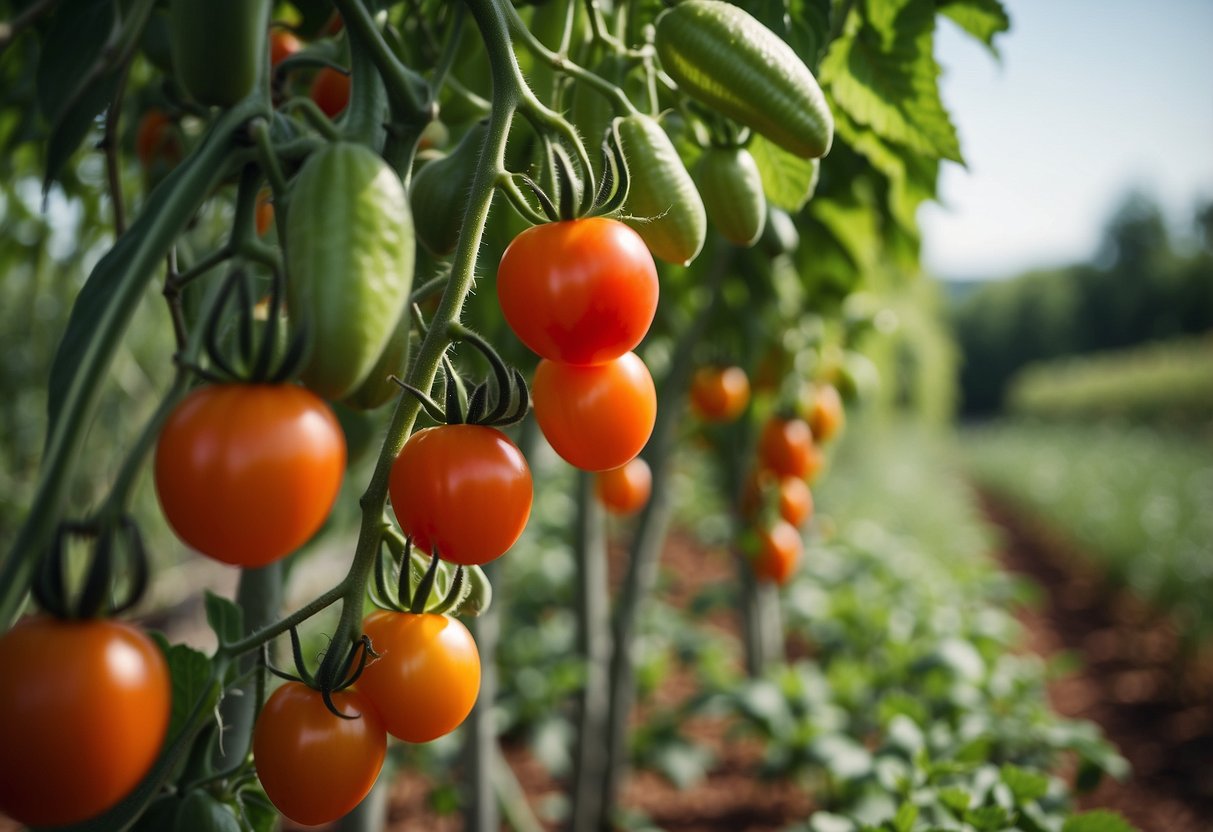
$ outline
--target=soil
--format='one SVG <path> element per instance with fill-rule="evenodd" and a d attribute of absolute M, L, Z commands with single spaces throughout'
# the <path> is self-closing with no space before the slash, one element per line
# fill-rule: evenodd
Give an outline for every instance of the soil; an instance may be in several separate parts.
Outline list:
<path fill-rule="evenodd" d="M 987 514 L 1004 535 L 999 557 L 1005 569 L 1028 577 L 1042 589 L 1041 605 L 1019 610 L 1031 650 L 1047 657 L 1067 650 L 1081 660 L 1078 669 L 1051 683 L 1049 693 L 1053 708 L 1062 715 L 1095 721 L 1130 763 L 1133 773 L 1124 783 L 1107 779 L 1079 803 L 1084 809 L 1102 807 L 1118 811 L 1145 832 L 1208 832 L 1213 829 L 1213 650 L 1196 657 L 1181 655 L 1174 624 L 1125 592 L 1108 585 L 1069 541 L 986 493 L 981 498 Z"/>

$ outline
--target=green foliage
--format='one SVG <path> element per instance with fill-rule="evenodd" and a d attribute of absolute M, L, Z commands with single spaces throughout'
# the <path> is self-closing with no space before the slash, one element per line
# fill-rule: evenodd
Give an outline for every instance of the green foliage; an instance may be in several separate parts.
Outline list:
<path fill-rule="evenodd" d="M 1092 557 L 1113 582 L 1121 584 L 1175 616 L 1180 634 L 1191 647 L 1213 636 L 1213 610 L 1207 602 L 1213 590 L 1213 512 L 1213 448 L 1192 438 L 1143 428 L 1125 429 L 1110 426 L 1025 424 L 1000 425 L 967 433 L 964 448 L 974 476 L 985 487 L 1039 518 Z"/>
<path fill-rule="evenodd" d="M 1199 426 L 1213 424 L 1213 338 L 1204 337 L 1149 344 L 1133 349 L 1050 361 L 1029 365 L 1012 379 L 1008 394 L 1008 407 L 1015 415 L 1051 419 L 1115 419 L 1163 425 Z"/>
<path fill-rule="evenodd" d="M 960 378 L 965 414 L 992 413 L 1003 406 L 1007 387 L 1016 372 L 1028 364 L 1062 356 L 1123 348 L 1139 343 L 1204 332 L 1213 328 L 1213 252 L 1210 248 L 1182 253 L 1171 243 L 1158 207 L 1142 195 L 1130 194 L 1110 219 L 1101 251 L 1091 263 L 1029 273 L 1013 279 L 972 287 L 957 299 L 953 315 L 956 336 L 965 358 Z"/>

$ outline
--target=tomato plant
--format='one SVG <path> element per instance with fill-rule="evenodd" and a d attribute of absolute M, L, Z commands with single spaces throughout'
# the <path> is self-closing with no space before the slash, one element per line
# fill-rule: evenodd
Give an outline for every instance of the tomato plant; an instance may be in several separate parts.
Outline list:
<path fill-rule="evenodd" d="M 809 474 L 813 461 L 815 450 L 811 430 L 805 421 L 798 418 L 785 419 L 776 417 L 766 422 L 760 435 L 758 448 L 759 458 L 763 466 L 779 475 L 804 478 Z"/>
<path fill-rule="evenodd" d="M 694 413 L 706 422 L 730 422 L 741 414 L 749 403 L 750 389 L 748 377 L 742 368 L 735 366 L 721 367 L 712 366 L 699 368 L 692 378 L 690 393 Z"/>
<path fill-rule="evenodd" d="M 778 507 L 780 516 L 787 522 L 795 527 L 799 527 L 812 516 L 814 506 L 811 490 L 805 480 L 794 476 L 785 476 L 780 478 L 778 489 Z"/>
<path fill-rule="evenodd" d="M 656 416 L 656 390 L 648 369 L 635 353 L 628 352 L 610 362 L 588 366 L 569 365 L 544 359 L 538 365 L 532 387 L 535 417 L 545 437 L 560 456 L 576 467 L 590 471 L 604 471 L 622 466 L 641 451 L 652 432 Z"/>
<path fill-rule="evenodd" d="M 819 442 L 829 442 L 839 434 L 845 425 L 845 411 L 840 393 L 833 385 L 825 384 L 813 385 L 810 391 L 806 418 L 815 439 Z"/>
<path fill-rule="evenodd" d="M 445 615 L 377 611 L 363 621 L 363 628 L 379 657 L 367 665 L 356 685 L 372 702 L 382 717 L 388 732 L 399 739 L 415 743 L 428 742 L 453 731 L 469 714 L 478 697 L 481 671 L 478 649 L 470 633 L 462 623 Z"/>
<path fill-rule="evenodd" d="M 323 524 L 338 493 L 347 460 L 344 436 L 332 411 L 312 393 L 298 386 L 228 384 L 199 387 L 177 406 L 163 428 L 156 449 L 154 466 L 156 490 L 166 519 L 181 539 L 199 552 L 226 563 L 244 566 L 262 566 L 281 558 L 303 545 Z"/>
<path fill-rule="evenodd" d="M 509 438 L 495 428 L 479 425 L 442 425 L 419 431 L 409 438 L 391 468 L 389 489 L 392 505 L 403 531 L 413 536 L 415 545 L 428 553 L 435 549 L 443 559 L 460 564 L 482 564 L 500 556 L 513 545 L 525 527 L 531 509 L 533 493 L 531 472 L 521 452 Z"/>
<path fill-rule="evenodd" d="M 502 255 L 497 275 L 497 293 L 505 319 L 524 344 L 544 358 L 570 364 L 598 364 L 610 361 L 635 348 L 647 332 L 654 317 L 658 300 L 658 279 L 653 258 L 639 234 L 617 220 L 593 217 L 534 226 L 517 235 Z"/>
<path fill-rule="evenodd" d="M 786 583 L 798 567 L 803 551 L 803 542 L 797 529 L 787 521 L 782 520 L 775 523 L 772 527 L 762 530 L 758 536 L 758 551 L 753 561 L 753 569 L 757 577 L 781 585 Z"/>
<path fill-rule="evenodd" d="M 652 475 L 650 467 L 642 458 L 636 457 L 621 467 L 600 472 L 596 476 L 595 484 L 597 497 L 607 510 L 613 513 L 624 515 L 635 513 L 646 504 L 651 494 L 652 482 Z"/>
<path fill-rule="evenodd" d="M 325 114 L 331 118 L 335 118 L 345 110 L 349 103 L 351 87 L 351 76 L 330 67 L 322 67 L 314 76 L 309 92 L 309 96 Z"/>
<path fill-rule="evenodd" d="M 364 693 L 351 689 L 331 693 L 332 703 L 344 718 L 329 712 L 319 691 L 293 680 L 282 685 L 269 697 L 257 718 L 253 735 L 253 755 L 259 781 L 276 808 L 286 817 L 299 824 L 314 825 L 334 821 L 351 811 L 370 791 L 379 774 L 386 754 L 386 730 L 378 713 Z"/>
<path fill-rule="evenodd" d="M 0 639 L 0 810 L 30 826 L 55 826 L 87 820 L 110 808 L 135 788 L 156 759 L 168 728 L 172 687 L 163 653 L 146 635 L 127 624 L 110 620 L 61 621 L 44 617 L 25 618 Z"/>

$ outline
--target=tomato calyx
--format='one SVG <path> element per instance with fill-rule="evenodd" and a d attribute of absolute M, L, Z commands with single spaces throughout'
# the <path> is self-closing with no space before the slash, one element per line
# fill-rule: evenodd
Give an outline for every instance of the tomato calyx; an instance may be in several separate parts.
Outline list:
<path fill-rule="evenodd" d="M 319 672 L 314 674 L 308 670 L 303 655 L 301 642 L 296 626 L 289 628 L 295 673 L 288 672 L 274 666 L 266 660 L 265 665 L 270 672 L 287 681 L 300 683 L 319 692 L 327 710 L 340 719 L 353 720 L 360 717 L 343 713 L 333 701 L 332 696 L 354 685 L 361 676 L 369 660 L 379 658 L 372 645 L 369 636 L 364 634 L 352 643 L 342 660 L 334 665 L 338 669 L 333 679 L 324 678 L 327 661 L 323 663 Z M 331 644 L 336 645 L 337 639 Z"/>
<path fill-rule="evenodd" d="M 279 345 L 285 297 L 283 276 L 276 269 L 272 274 L 268 295 L 260 304 L 254 301 L 253 280 L 243 268 L 237 266 L 228 273 L 204 325 L 203 344 L 208 363 L 205 367 L 189 361 L 179 353 L 174 358 L 177 363 L 188 368 L 201 378 L 212 383 L 283 384 L 298 374 L 306 355 L 306 322 L 300 322 L 283 349 Z M 229 333 L 229 307 L 235 320 L 234 339 Z M 224 340 L 234 340 L 231 345 Z"/>
<path fill-rule="evenodd" d="M 372 602 L 381 609 L 394 612 L 479 615 L 487 609 L 492 597 L 491 586 L 483 570 L 477 565 L 453 564 L 442 559 L 436 551 L 427 556 L 414 547 L 411 535 L 402 539 L 389 529 L 384 535 L 380 556 L 376 559 L 372 583 L 367 590 Z"/>
<path fill-rule="evenodd" d="M 518 369 L 507 366 L 493 347 L 483 337 L 459 323 L 453 321 L 447 329 L 452 339 L 465 341 L 471 345 L 486 359 L 491 369 L 491 375 L 468 391 L 464 380 L 456 371 L 446 354 L 442 357 L 445 386 L 445 405 L 439 405 L 431 396 L 394 376 L 393 381 L 418 400 L 429 417 L 440 424 L 455 425 L 460 424 L 503 427 L 519 423 L 530 409 L 530 394 L 524 377 Z"/>
<path fill-rule="evenodd" d="M 545 137 L 548 180 L 556 184 L 557 192 L 554 198 L 528 174 L 520 172 L 508 172 L 497 185 L 519 213 L 534 225 L 594 216 L 609 216 L 617 213 L 623 206 L 629 189 L 630 178 L 617 128 L 613 124 L 606 132 L 601 146 L 602 160 L 602 178 L 597 183 L 583 150 L 577 154 L 584 169 L 583 175 L 578 175 L 568 152 L 562 144 Z M 539 206 L 536 210 L 517 183 L 524 184 Z"/>
<path fill-rule="evenodd" d="M 148 567 L 146 551 L 137 525 L 131 516 L 124 515 L 117 518 L 61 523 L 49 549 L 38 563 L 31 588 L 32 594 L 40 607 L 55 618 L 78 620 L 117 615 L 133 607 L 141 598 L 148 584 Z M 71 536 L 89 540 L 92 549 L 88 566 L 78 589 L 75 593 L 68 587 L 67 544 Z M 122 588 L 116 580 L 116 557 L 125 562 L 122 572 L 128 576 Z"/>

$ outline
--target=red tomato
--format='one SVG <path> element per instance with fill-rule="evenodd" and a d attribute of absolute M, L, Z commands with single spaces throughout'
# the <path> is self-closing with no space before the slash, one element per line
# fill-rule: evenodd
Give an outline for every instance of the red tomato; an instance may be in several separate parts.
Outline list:
<path fill-rule="evenodd" d="M 23 619 L 0 640 L 0 811 L 29 826 L 57 826 L 91 819 L 118 803 L 141 782 L 159 754 L 169 723 L 172 685 L 165 658 L 152 640 L 134 627 L 112 620 L 61 621 L 45 617 Z"/>
<path fill-rule="evenodd" d="M 532 387 L 535 417 L 545 437 L 558 454 L 575 467 L 590 471 L 602 471 L 620 467 L 637 455 L 651 436 L 656 416 L 656 393 L 652 377 L 641 359 L 629 352 L 609 363 L 589 366 L 570 365 L 544 359 L 538 365 Z"/>
<path fill-rule="evenodd" d="M 814 505 L 811 491 L 805 480 L 792 476 L 780 477 L 778 496 L 778 504 L 780 516 L 792 526 L 799 527 L 812 515 Z"/>
<path fill-rule="evenodd" d="M 274 220 L 274 207 L 270 199 L 270 193 L 266 192 L 258 195 L 255 210 L 255 225 L 258 236 L 263 236 L 268 232 Z"/>
<path fill-rule="evenodd" d="M 501 556 L 520 536 L 528 520 L 533 498 L 532 476 L 525 459 L 515 444 L 498 429 L 477 425 L 445 425 L 418 431 L 409 438 L 392 466 L 389 482 L 390 499 L 401 528 L 423 552 L 430 553 L 436 546 L 441 558 L 460 565 L 482 564 Z"/>
<path fill-rule="evenodd" d="M 759 534 L 759 551 L 753 562 L 753 567 L 756 577 L 782 585 L 786 583 L 799 565 L 803 550 L 803 542 L 797 529 L 786 521 L 779 521 L 772 527 Z"/>
<path fill-rule="evenodd" d="M 469 631 L 460 621 L 443 615 L 377 611 L 364 619 L 363 628 L 380 657 L 369 663 L 356 684 L 376 706 L 389 733 L 402 740 L 414 743 L 428 742 L 452 731 L 462 723 L 476 702 L 480 681 L 480 662 L 477 647 Z"/>
<path fill-rule="evenodd" d="M 337 496 L 347 460 L 343 431 L 329 407 L 309 390 L 293 385 L 224 384 L 202 387 L 189 394 L 170 415 L 160 435 L 155 456 L 155 484 L 163 512 L 177 535 L 187 544 L 211 558 L 234 565 L 257 567 L 276 561 L 301 547 L 324 523 Z"/>
<path fill-rule="evenodd" d="M 320 69 L 314 77 L 309 94 L 312 99 L 329 118 L 334 118 L 344 111 L 349 101 L 351 86 L 350 76 L 326 66 Z"/>
<path fill-rule="evenodd" d="M 136 155 L 143 167 L 147 169 L 158 163 L 162 163 L 169 167 L 175 166 L 183 158 L 184 150 L 180 130 L 167 114 L 160 110 L 152 109 L 145 112 L 138 124 L 135 140 Z"/>
<path fill-rule="evenodd" d="M 738 417 L 748 404 L 750 396 L 749 380 L 744 370 L 735 366 L 725 367 L 703 367 L 697 370 L 693 376 L 690 390 L 692 409 L 702 420 L 710 422 L 729 422 Z"/>
<path fill-rule="evenodd" d="M 286 682 L 270 696 L 257 719 L 253 736 L 253 752 L 258 778 L 271 801 L 280 812 L 294 822 L 307 825 L 327 823 L 346 815 L 369 793 L 380 772 L 386 751 L 386 731 L 382 720 L 368 698 L 357 690 L 337 691 L 330 696 L 338 711 L 352 719 L 339 718 L 327 709 L 320 692 L 298 682 Z"/>
<path fill-rule="evenodd" d="M 760 461 L 763 466 L 781 476 L 805 477 L 809 470 L 812 456 L 815 450 L 811 430 L 805 421 L 797 418 L 787 419 L 773 418 L 765 424 L 759 438 L 758 452 Z"/>
<path fill-rule="evenodd" d="M 828 442 L 840 433 L 845 424 L 845 412 L 840 394 L 834 386 L 820 383 L 812 388 L 807 417 L 814 438 L 820 442 Z"/>
<path fill-rule="evenodd" d="M 544 358 L 570 364 L 600 364 L 617 358 L 638 346 L 652 323 L 658 302 L 658 279 L 653 257 L 639 234 L 621 222 L 601 216 L 534 226 L 517 235 L 503 254 L 497 273 L 497 294 L 505 319 L 524 344 Z"/>
<path fill-rule="evenodd" d="M 301 41 L 291 32 L 281 29 L 273 29 L 269 36 L 269 43 L 271 68 L 275 68 L 284 60 L 299 51 L 302 47 Z"/>
<path fill-rule="evenodd" d="M 613 513 L 624 515 L 634 513 L 644 506 L 651 494 L 652 477 L 649 465 L 641 457 L 636 457 L 622 467 L 601 472 L 596 475 L 596 495 L 607 510 Z"/>

